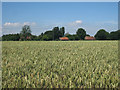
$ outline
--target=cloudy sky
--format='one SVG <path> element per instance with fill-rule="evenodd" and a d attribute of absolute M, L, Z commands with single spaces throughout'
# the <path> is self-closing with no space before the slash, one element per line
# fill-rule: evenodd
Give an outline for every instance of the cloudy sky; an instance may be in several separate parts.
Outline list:
<path fill-rule="evenodd" d="M 3 34 L 16 33 L 18 33 L 22 30 L 22 26 L 26 25 L 30 25 L 32 32 L 32 34 L 36 35 L 40 35 L 41 33 L 46 31 L 48 30 L 52 30 L 52 28 L 57 26 L 62 27 L 62 26 L 65 27 L 66 34 L 68 32 L 71 34 L 75 34 L 78 28 L 84 28 L 88 34 L 94 36 L 96 32 L 100 29 L 104 29 L 109 32 L 114 31 L 118 29 L 118 3 L 116 2 L 3 2 L 2 5 L 2 25 L 3 29 L 2 30 Z"/>

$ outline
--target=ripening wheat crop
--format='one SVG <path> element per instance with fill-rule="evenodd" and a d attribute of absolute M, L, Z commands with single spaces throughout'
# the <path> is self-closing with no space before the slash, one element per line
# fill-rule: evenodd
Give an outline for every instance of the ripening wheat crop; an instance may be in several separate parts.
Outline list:
<path fill-rule="evenodd" d="M 118 41 L 17 41 L 4 41 L 2 45 L 2 87 L 5 88 L 21 88 L 19 87 L 26 88 L 59 88 L 57 87 L 64 88 L 68 88 L 66 87 L 73 88 L 104 88 L 102 87 L 109 88 L 107 87 L 112 88 L 118 87 L 119 80 L 118 75 Z"/>

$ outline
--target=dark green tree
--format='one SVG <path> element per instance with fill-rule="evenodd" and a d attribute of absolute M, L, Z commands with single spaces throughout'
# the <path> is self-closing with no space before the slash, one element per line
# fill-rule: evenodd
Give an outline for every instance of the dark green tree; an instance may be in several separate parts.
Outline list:
<path fill-rule="evenodd" d="M 59 38 L 59 27 L 54 27 L 52 31 L 53 31 L 53 40 L 58 40 Z"/>
<path fill-rule="evenodd" d="M 69 36 L 70 35 L 68 31 L 66 34 L 65 32 L 65 37 Z"/>
<path fill-rule="evenodd" d="M 85 40 L 84 39 L 86 35 L 86 32 L 83 28 L 79 28 L 76 33 L 79 39 Z"/>
<path fill-rule="evenodd" d="M 118 40 L 120 40 L 120 30 L 117 31 L 118 35 Z"/>
<path fill-rule="evenodd" d="M 79 40 L 79 37 L 75 34 L 72 35 L 67 32 L 65 35 L 65 37 L 68 37 L 70 41 L 71 40 Z"/>
<path fill-rule="evenodd" d="M 23 40 L 27 40 L 28 39 L 26 38 L 31 36 L 31 31 L 30 26 L 26 25 L 25 24 L 22 28 L 22 31 L 20 33 L 22 41 Z"/>
<path fill-rule="evenodd" d="M 109 33 L 103 29 L 101 29 L 95 34 L 95 38 L 98 40 L 105 40 L 109 39 Z"/>
<path fill-rule="evenodd" d="M 88 34 L 86 34 L 86 36 L 91 36 Z"/>
<path fill-rule="evenodd" d="M 114 31 L 110 32 L 110 35 L 109 36 L 111 40 L 120 40 L 120 30 L 116 31 Z"/>
<path fill-rule="evenodd" d="M 51 31 L 47 31 L 43 34 L 46 35 L 47 35 L 48 39 L 49 40 L 53 40 L 53 31 L 49 30 Z"/>
<path fill-rule="evenodd" d="M 42 40 L 44 41 L 48 41 L 49 40 L 47 35 L 43 35 Z"/>
<path fill-rule="evenodd" d="M 38 40 L 42 40 L 42 38 L 44 34 L 42 33 L 38 36 Z"/>
<path fill-rule="evenodd" d="M 41 33 L 41 36 L 43 36 L 43 33 Z"/>
<path fill-rule="evenodd" d="M 69 40 L 75 40 L 75 36 L 73 35 L 68 35 L 67 38 L 68 36 Z"/>
<path fill-rule="evenodd" d="M 36 41 L 40 40 L 37 38 L 39 37 L 35 35 L 31 35 L 31 40 Z"/>
<path fill-rule="evenodd" d="M 60 29 L 60 36 L 63 37 L 65 32 L 65 28 L 63 27 L 61 28 Z"/>
<path fill-rule="evenodd" d="M 110 35 L 109 36 L 111 40 L 117 40 L 118 39 L 118 35 L 117 32 L 110 32 Z"/>
<path fill-rule="evenodd" d="M 3 35 L 2 38 L 3 41 L 19 41 L 20 37 L 20 34 L 6 34 L 8 35 Z"/>

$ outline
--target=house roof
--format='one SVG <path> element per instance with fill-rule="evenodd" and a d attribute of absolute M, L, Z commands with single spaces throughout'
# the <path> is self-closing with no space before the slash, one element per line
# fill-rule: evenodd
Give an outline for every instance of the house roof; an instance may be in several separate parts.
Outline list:
<path fill-rule="evenodd" d="M 91 36 L 87 36 L 86 35 L 85 40 L 95 40 L 95 37 Z"/>
<path fill-rule="evenodd" d="M 63 40 L 69 40 L 69 38 L 67 37 L 61 37 L 58 39 Z"/>

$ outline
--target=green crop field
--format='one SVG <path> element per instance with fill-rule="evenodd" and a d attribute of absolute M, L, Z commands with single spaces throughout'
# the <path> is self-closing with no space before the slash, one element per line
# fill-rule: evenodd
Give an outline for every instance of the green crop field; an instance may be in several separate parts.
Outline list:
<path fill-rule="evenodd" d="M 59 88 L 57 87 L 64 88 L 68 88 L 66 87 L 73 88 L 104 88 L 102 87 L 109 88 L 113 87 L 112 88 L 118 87 L 119 80 L 118 73 L 118 41 L 17 41 L 6 41 L 2 42 L 2 87 L 5 88 L 14 88 L 14 87 L 18 88 L 22 87 L 23 88 Z"/>

